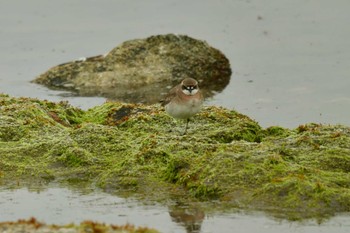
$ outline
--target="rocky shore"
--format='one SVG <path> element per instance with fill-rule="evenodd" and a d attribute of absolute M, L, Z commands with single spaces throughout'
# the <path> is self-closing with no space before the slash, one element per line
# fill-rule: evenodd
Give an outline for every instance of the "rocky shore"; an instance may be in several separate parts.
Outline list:
<path fill-rule="evenodd" d="M 288 219 L 323 218 L 337 213 L 350 211 L 350 127 L 339 125 L 304 124 L 294 129 L 287 129 L 275 126 L 264 129 L 252 119 L 235 111 L 207 105 L 190 123 L 188 135 L 180 136 L 184 125 L 180 122 L 176 122 L 164 112 L 163 108 L 158 105 L 129 104 L 114 102 L 109 102 L 86 111 L 71 106 L 65 102 L 57 103 L 28 98 L 15 98 L 2 94 L 0 98 L 0 179 L 3 186 L 25 186 L 26 184 L 55 182 L 76 183 L 82 182 L 97 186 L 108 192 L 129 191 L 160 202 L 171 199 L 206 201 L 215 200 L 218 206 L 229 206 L 237 208 L 263 210 L 272 215 Z"/>

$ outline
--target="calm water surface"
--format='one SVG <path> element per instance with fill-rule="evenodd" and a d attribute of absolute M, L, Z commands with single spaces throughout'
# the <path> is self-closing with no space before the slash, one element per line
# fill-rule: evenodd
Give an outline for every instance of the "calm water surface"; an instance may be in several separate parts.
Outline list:
<path fill-rule="evenodd" d="M 22 188 L 13 190 L 0 189 L 0 221 L 9 221 L 20 218 L 27 219 L 34 215 L 38 220 L 54 224 L 67 224 L 72 222 L 79 223 L 82 221 L 90 219 L 97 221 L 113 224 L 124 224 L 128 223 L 140 226 L 144 226 L 156 228 L 162 232 L 172 232 L 176 233 L 189 232 L 199 232 L 203 233 L 218 232 L 251 232 L 272 233 L 303 232 L 307 233 L 324 232 L 344 233 L 350 231 L 350 227 L 349 214 L 339 215 L 318 225 L 315 221 L 291 222 L 269 218 L 262 213 L 257 212 L 247 213 L 234 211 L 221 214 L 206 214 L 198 209 L 175 208 L 152 203 L 143 203 L 131 198 L 123 198 L 98 191 L 94 191 L 81 189 L 80 191 L 59 187 L 53 187 L 43 190 L 39 190 Z"/>

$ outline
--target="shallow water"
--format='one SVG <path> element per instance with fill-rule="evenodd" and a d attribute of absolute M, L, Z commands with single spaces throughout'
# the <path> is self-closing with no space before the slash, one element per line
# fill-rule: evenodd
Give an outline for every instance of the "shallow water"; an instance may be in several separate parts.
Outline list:
<path fill-rule="evenodd" d="M 156 228 L 162 232 L 172 232 L 176 233 L 189 232 L 199 232 L 203 233 L 218 232 L 255 232 L 268 233 L 305 232 L 309 233 L 318 232 L 349 232 L 350 228 L 349 214 L 339 215 L 319 224 L 312 220 L 301 222 L 291 222 L 270 218 L 259 212 L 253 212 L 247 213 L 232 210 L 224 213 L 216 213 L 207 215 L 199 209 L 176 208 L 153 203 L 143 203 L 133 198 L 123 198 L 98 191 L 80 189 L 79 191 L 61 187 L 52 187 L 42 190 L 22 188 L 13 190 L 5 189 L 0 189 L 0 221 L 9 221 L 20 218 L 25 219 L 35 216 L 38 220 L 54 224 L 67 224 L 72 222 L 79 223 L 85 220 L 91 220 L 114 224 L 124 224 L 128 223 L 140 226 L 144 226 Z"/>

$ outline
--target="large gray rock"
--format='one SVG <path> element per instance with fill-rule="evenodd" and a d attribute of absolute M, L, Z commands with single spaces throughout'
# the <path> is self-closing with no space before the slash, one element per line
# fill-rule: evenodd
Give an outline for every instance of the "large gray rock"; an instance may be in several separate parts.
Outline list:
<path fill-rule="evenodd" d="M 212 96 L 214 93 L 222 91 L 229 82 L 231 74 L 231 69 L 228 59 L 218 50 L 210 46 L 205 42 L 183 35 L 166 34 L 154 36 L 144 39 L 139 39 L 127 41 L 115 48 L 106 55 L 97 56 L 70 62 L 53 67 L 46 72 L 35 79 L 34 82 L 45 85 L 51 88 L 68 89 L 82 96 L 103 96 L 112 99 L 128 102 L 136 102 L 153 103 L 158 102 L 170 87 L 178 83 L 185 77 L 191 77 L 197 79 L 206 96 Z"/>

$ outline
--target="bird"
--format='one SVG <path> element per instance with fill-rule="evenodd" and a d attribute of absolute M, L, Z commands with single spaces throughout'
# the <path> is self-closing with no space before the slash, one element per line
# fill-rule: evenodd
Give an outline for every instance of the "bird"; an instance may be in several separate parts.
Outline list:
<path fill-rule="evenodd" d="M 203 96 L 200 90 L 198 85 L 198 81 L 192 78 L 186 78 L 181 81 L 181 83 L 171 89 L 162 102 L 162 106 L 164 106 L 165 110 L 168 114 L 174 118 L 178 119 L 182 119 L 186 120 L 186 126 L 183 135 L 187 134 L 188 124 L 191 117 L 200 111 L 202 105 L 204 100 Z"/>

